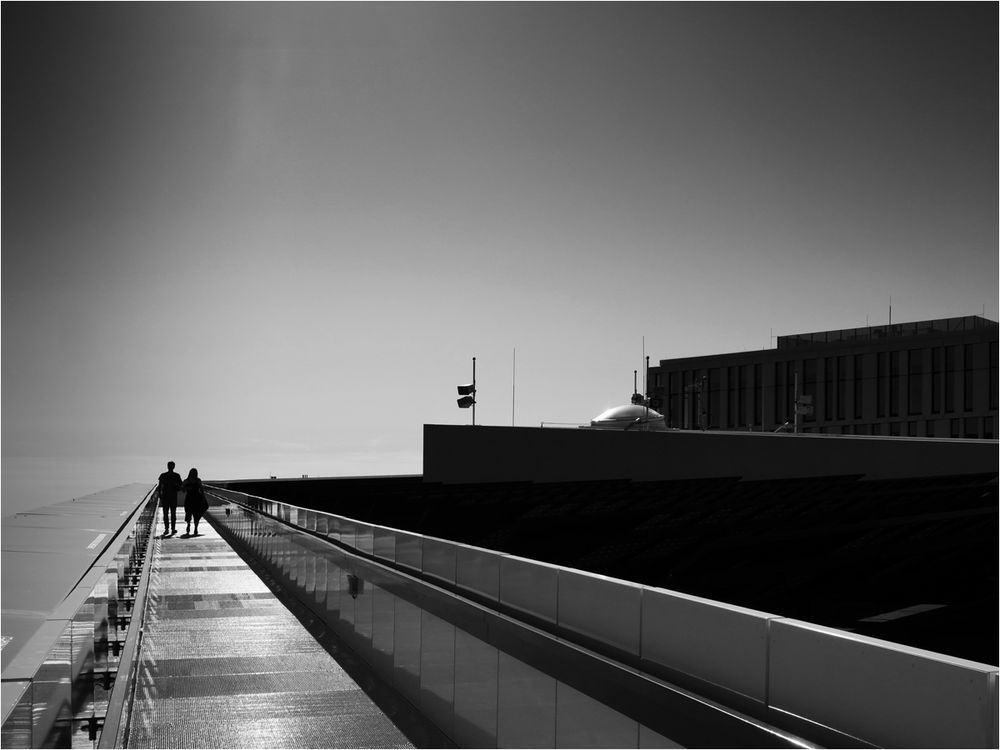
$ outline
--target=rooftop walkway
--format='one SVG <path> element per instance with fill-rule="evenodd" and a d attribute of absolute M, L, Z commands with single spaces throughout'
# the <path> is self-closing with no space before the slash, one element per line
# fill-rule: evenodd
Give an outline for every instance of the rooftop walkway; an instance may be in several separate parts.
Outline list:
<path fill-rule="evenodd" d="M 197 536 L 176 535 L 163 538 L 160 517 L 152 553 L 149 594 L 127 746 L 132 748 L 265 747 L 412 747 L 404 735 L 205 519 Z"/>

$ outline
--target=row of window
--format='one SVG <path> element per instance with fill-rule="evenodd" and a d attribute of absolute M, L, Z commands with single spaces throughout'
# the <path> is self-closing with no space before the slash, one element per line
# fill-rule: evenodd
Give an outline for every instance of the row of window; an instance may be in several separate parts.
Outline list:
<path fill-rule="evenodd" d="M 975 366 L 975 344 L 884 352 L 873 355 L 846 355 L 779 362 L 766 366 L 773 369 L 773 385 L 764 385 L 764 364 L 752 364 L 655 374 L 654 386 L 666 391 L 660 405 L 669 426 L 689 428 L 738 428 L 765 423 L 763 396 L 769 390 L 774 414 L 766 416 L 777 424 L 794 421 L 794 398 L 797 374 L 799 395 L 813 397 L 814 411 L 801 417 L 802 424 L 825 422 L 933 414 L 949 414 L 974 411 L 977 376 L 988 375 L 989 409 L 998 409 L 997 341 L 989 342 L 988 374 Z M 721 424 L 725 399 L 725 424 Z"/>

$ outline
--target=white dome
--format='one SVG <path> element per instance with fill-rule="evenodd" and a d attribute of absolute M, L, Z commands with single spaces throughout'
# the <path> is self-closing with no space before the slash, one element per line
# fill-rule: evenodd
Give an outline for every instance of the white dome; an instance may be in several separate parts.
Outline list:
<path fill-rule="evenodd" d="M 665 422 L 663 415 L 654 410 L 644 406 L 635 404 L 628 404 L 609 408 L 591 420 L 591 427 L 610 429 L 624 429 L 633 425 L 638 429 L 645 430 L 665 430 Z"/>

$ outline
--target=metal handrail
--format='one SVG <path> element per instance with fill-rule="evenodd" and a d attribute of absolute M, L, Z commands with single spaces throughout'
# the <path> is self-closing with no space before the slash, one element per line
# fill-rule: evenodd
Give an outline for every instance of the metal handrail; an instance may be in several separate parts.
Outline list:
<path fill-rule="evenodd" d="M 138 655 L 141 642 L 152 557 L 152 547 L 156 526 L 155 519 L 159 504 L 159 496 L 157 492 L 152 514 L 153 521 L 147 534 L 147 547 L 132 609 L 132 616 L 119 662 L 117 676 L 108 699 L 108 709 L 98 744 L 99 748 L 123 747 L 131 718 L 131 705 L 133 700 L 136 681 L 135 677 L 139 662 Z"/>

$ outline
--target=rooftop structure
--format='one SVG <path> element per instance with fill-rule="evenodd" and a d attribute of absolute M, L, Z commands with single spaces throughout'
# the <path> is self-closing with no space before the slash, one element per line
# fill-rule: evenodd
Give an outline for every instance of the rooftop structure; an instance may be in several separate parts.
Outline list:
<path fill-rule="evenodd" d="M 996 437 L 998 406 L 998 323 L 978 316 L 963 317 L 780 336 L 775 349 L 771 349 L 662 360 L 648 372 L 650 403 L 664 414 L 667 428 L 696 430 L 795 431 L 806 433 L 991 439 Z"/>

